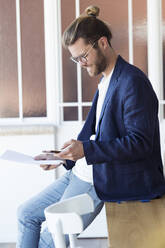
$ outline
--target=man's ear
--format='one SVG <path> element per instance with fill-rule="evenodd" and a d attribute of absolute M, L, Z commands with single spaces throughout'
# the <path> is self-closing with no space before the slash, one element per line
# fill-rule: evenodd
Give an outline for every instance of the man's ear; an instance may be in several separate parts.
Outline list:
<path fill-rule="evenodd" d="M 98 44 L 102 49 L 106 49 L 109 44 L 108 45 L 107 37 L 104 36 L 100 38 L 98 42 Z"/>

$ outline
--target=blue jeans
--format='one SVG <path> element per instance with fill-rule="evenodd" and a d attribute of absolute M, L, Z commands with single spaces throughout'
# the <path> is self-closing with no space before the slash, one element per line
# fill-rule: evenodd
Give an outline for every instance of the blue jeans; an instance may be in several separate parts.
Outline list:
<path fill-rule="evenodd" d="M 83 222 L 85 228 L 91 223 L 101 210 L 103 206 L 103 203 L 97 196 L 93 185 L 80 179 L 73 174 L 72 171 L 67 171 L 62 177 L 58 179 L 50 185 L 44 190 L 36 196 L 29 200 L 23 204 L 18 208 L 18 239 L 17 243 L 16 248 L 54 248 L 53 238 L 46 227 L 41 233 L 41 226 L 43 221 L 45 221 L 44 210 L 47 207 L 52 204 L 67 198 L 82 194 L 87 193 L 91 196 L 94 202 L 95 209 L 93 213 L 90 213 L 82 216 Z M 69 246 L 69 240 L 67 235 L 66 238 L 66 245 Z"/>

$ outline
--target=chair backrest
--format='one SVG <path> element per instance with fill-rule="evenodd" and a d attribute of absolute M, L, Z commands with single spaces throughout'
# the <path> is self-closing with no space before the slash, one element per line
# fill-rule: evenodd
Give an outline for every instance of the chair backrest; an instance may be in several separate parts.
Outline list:
<path fill-rule="evenodd" d="M 54 204 L 50 206 L 45 209 L 45 214 L 49 231 L 52 233 L 54 233 L 56 229 L 57 224 L 60 220 L 62 232 L 64 234 L 70 234 L 79 233 L 83 231 L 83 223 L 80 215 L 81 215 L 94 211 L 94 204 L 92 198 L 87 194 L 82 194 L 59 202 Z"/>

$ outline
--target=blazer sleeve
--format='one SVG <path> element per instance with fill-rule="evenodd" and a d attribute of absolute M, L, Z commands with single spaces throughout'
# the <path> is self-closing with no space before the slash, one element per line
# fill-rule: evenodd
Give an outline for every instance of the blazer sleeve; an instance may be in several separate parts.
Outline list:
<path fill-rule="evenodd" d="M 75 161 L 70 160 L 66 160 L 66 164 L 64 164 L 62 165 L 66 168 L 65 169 L 69 170 L 73 168 L 75 165 Z"/>
<path fill-rule="evenodd" d="M 119 129 L 124 127 L 125 131 L 125 135 L 121 137 L 116 137 L 112 139 L 108 137 L 104 140 L 98 140 L 100 139 L 94 141 L 88 140 L 83 141 L 84 152 L 86 158 L 87 164 L 93 164 L 106 163 L 115 161 L 130 162 L 137 161 L 145 158 L 152 153 L 155 130 L 159 129 L 158 125 L 158 103 L 157 98 L 154 92 L 150 83 L 147 78 L 139 77 L 130 77 L 126 84 L 125 90 L 118 88 L 118 91 L 121 90 L 120 94 L 122 97 L 122 103 L 123 123 L 117 124 Z M 106 132 L 106 129 L 100 125 L 101 132 Z M 115 108 L 112 101 L 110 105 L 109 103 L 110 108 Z M 104 113 L 104 114 L 108 113 L 108 110 Z M 114 114 L 119 114 L 114 111 Z"/>

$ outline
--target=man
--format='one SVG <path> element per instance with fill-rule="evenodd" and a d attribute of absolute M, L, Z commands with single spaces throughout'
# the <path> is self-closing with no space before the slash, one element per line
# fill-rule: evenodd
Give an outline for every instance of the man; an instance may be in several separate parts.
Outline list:
<path fill-rule="evenodd" d="M 36 159 L 63 159 L 65 168 L 68 170 L 64 176 L 56 181 L 37 196 L 28 201 L 20 207 L 18 212 L 19 240 L 16 247 L 28 248 L 31 247 L 35 248 L 54 247 L 52 239 L 47 229 L 40 234 L 41 223 L 45 220 L 44 213 L 44 209 L 48 206 L 60 200 L 83 193 L 87 193 L 94 199 L 95 209 L 93 213 L 83 216 L 84 227 L 88 226 L 100 211 L 105 201 L 147 200 L 159 197 L 165 193 L 165 181 L 163 175 L 163 169 L 160 151 L 158 112 L 158 103 L 157 98 L 149 81 L 142 71 L 135 67 L 129 64 L 116 54 L 111 45 L 112 34 L 107 25 L 96 17 L 100 10 L 96 7 L 89 7 L 86 11 L 87 16 L 81 16 L 74 21 L 65 31 L 63 37 L 63 44 L 70 51 L 72 60 L 80 64 L 83 68 L 87 70 L 90 76 L 95 76 L 102 73 L 102 78 L 94 97 L 92 106 L 85 123 L 77 139 L 68 141 L 64 144 L 60 153 L 53 155 L 47 153 L 37 156 Z M 55 165 L 45 165 L 42 169 L 52 169 L 58 167 Z"/>

